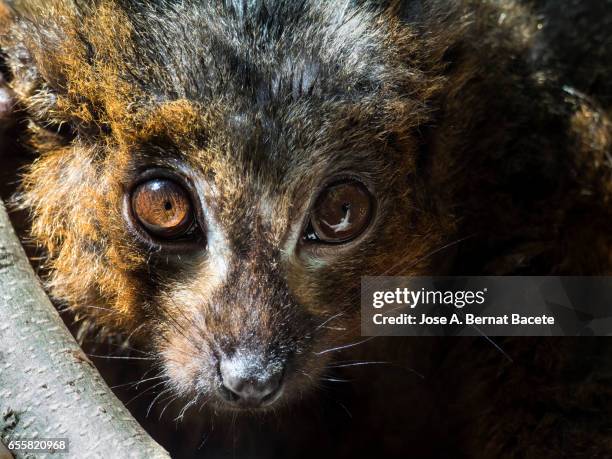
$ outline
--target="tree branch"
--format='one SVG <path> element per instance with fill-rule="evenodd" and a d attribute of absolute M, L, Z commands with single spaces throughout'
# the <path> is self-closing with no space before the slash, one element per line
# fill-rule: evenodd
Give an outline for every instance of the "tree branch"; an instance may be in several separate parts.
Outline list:
<path fill-rule="evenodd" d="M 0 201 L 0 438 L 6 446 L 11 441 L 50 438 L 67 438 L 69 442 L 69 457 L 93 457 L 168 458 L 169 456 L 142 428 L 110 390 L 73 338 L 43 290 L 10 223 L 4 204 Z M 26 457 L 25 453 L 12 450 L 16 458 Z"/>

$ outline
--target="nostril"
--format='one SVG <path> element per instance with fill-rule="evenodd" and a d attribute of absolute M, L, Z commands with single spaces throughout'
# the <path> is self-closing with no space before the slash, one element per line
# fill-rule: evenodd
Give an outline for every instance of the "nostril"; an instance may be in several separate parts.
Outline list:
<path fill-rule="evenodd" d="M 274 386 L 261 400 L 264 404 L 275 400 L 280 391 L 280 382 Z"/>
<path fill-rule="evenodd" d="M 219 390 L 221 395 L 227 401 L 242 406 L 256 407 L 273 403 L 278 397 L 281 391 L 282 372 L 270 370 L 259 366 L 252 368 L 247 368 L 240 362 L 236 363 L 235 359 L 221 361 L 219 370 L 222 384 Z"/>
<path fill-rule="evenodd" d="M 223 383 L 219 390 L 224 399 L 230 402 L 237 402 L 240 398 L 240 396 L 227 387 L 226 387 L 224 383 Z"/>

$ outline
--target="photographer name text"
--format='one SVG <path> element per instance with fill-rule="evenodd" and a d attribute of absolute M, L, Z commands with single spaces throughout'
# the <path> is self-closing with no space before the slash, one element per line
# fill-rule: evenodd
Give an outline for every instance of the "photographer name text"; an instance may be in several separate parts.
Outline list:
<path fill-rule="evenodd" d="M 394 310 L 374 313 L 371 319 L 375 325 L 523 325 L 531 326 L 554 325 L 555 320 L 554 316 L 544 314 L 536 315 L 526 315 L 517 313 L 497 315 L 482 315 L 464 312 L 463 308 L 473 305 L 477 306 L 485 304 L 488 289 L 484 288 L 480 290 L 461 290 L 443 291 L 423 288 L 419 289 L 397 288 L 393 290 L 373 292 L 371 305 L 376 311 L 388 305 L 414 309 L 420 306 L 442 306 L 453 307 L 462 312 L 442 316 L 427 314 L 403 313 L 392 315 L 386 315 Z"/>
<path fill-rule="evenodd" d="M 480 316 L 469 313 L 462 315 L 455 313 L 449 317 L 443 316 L 431 316 L 424 314 L 419 315 L 404 313 L 393 316 L 387 316 L 381 313 L 373 314 L 372 320 L 375 325 L 555 325 L 555 317 L 547 315 L 532 316 L 517 314 L 506 314 L 499 316 Z"/>

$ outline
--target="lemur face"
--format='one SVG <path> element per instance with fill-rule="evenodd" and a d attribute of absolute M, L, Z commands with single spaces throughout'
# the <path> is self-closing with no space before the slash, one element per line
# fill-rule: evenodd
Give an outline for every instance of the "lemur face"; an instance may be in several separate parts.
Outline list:
<path fill-rule="evenodd" d="M 228 409 L 264 409 L 288 401 L 316 381 L 334 355 L 331 350 L 359 339 L 359 292 L 361 275 L 428 273 L 430 252 L 442 244 L 451 224 L 425 210 L 425 185 L 418 177 L 418 125 L 428 118 L 427 103 L 441 82 L 429 80 L 417 64 L 416 49 L 388 13 L 306 3 L 267 11 L 244 11 L 239 8 L 183 4 L 161 10 L 146 4 L 128 7 L 108 1 L 74 11 L 59 5 L 50 17 L 31 11 L 12 19 L 6 42 L 14 89 L 31 115 L 32 144 L 41 156 L 24 177 L 23 203 L 32 210 L 34 236 L 49 250 L 50 291 L 94 324 L 137 337 L 157 354 L 172 391 Z"/>

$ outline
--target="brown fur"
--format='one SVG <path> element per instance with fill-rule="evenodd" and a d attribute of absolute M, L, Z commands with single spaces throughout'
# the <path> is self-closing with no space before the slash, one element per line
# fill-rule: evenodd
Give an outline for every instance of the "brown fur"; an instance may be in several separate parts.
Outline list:
<path fill-rule="evenodd" d="M 167 30 L 154 21 L 149 24 L 162 44 L 156 50 L 134 10 L 154 11 L 137 2 L 46 2 L 44 16 L 36 3 L 3 22 L 1 43 L 13 76 L 10 85 L 32 121 L 25 137 L 38 156 L 23 177 L 19 204 L 31 212 L 33 238 L 46 249 L 49 291 L 91 329 L 124 336 L 157 359 L 171 395 L 223 409 L 216 397 L 218 358 L 243 349 L 255 349 L 276 365 L 287 365 L 284 396 L 277 406 L 299 406 L 303 394 L 310 394 L 305 409 L 335 361 L 394 361 L 401 369 L 347 371 L 366 380 L 340 395 L 355 411 L 352 428 L 328 427 L 336 436 L 312 445 L 316 423 L 287 420 L 286 434 L 261 433 L 267 457 L 276 441 L 281 455 L 298 447 L 347 457 L 355 452 L 402 454 L 507 457 L 606 454 L 612 447 L 603 416 L 611 406 L 605 366 L 594 363 L 606 358 L 606 349 L 589 343 L 526 340 L 501 343 L 513 364 L 487 343 L 379 339 L 338 352 L 327 350 L 359 341 L 358 306 L 361 275 L 494 274 L 607 274 L 611 272 L 612 132 L 607 110 L 591 95 L 563 86 L 559 68 L 541 68 L 533 55 L 539 41 L 538 18 L 521 2 L 425 2 L 419 22 L 406 19 L 407 2 L 351 9 L 344 17 L 338 5 L 309 5 L 293 29 L 272 38 L 248 32 L 250 26 L 217 5 L 203 11 L 223 18 L 201 26 L 219 41 L 195 43 L 211 53 L 201 58 L 190 46 L 191 36 L 175 26 L 185 19 L 168 4 Z M 208 247 L 173 252 L 144 240 L 126 220 L 125 200 L 143 168 L 169 169 L 192 187 L 205 212 Z M 376 198 L 376 216 L 365 233 L 345 246 L 308 246 L 298 241 L 317 191 L 333 176 L 358 176 Z M 234 46 L 250 72 L 224 57 L 221 45 Z M 453 429 L 443 441 L 430 433 L 433 425 Z M 435 443 L 405 444 L 405 428 L 412 439 L 427 438 Z M 219 79 L 203 90 L 198 83 L 209 78 L 208 70 Z M 182 39 L 165 49 L 166 32 Z M 305 87 L 311 72 L 316 73 L 314 88 Z M 425 380 L 405 368 L 417 365 Z M 301 53 L 305 46 L 313 49 L 306 59 Z M 251 63 L 249 49 L 258 49 Z"/>

